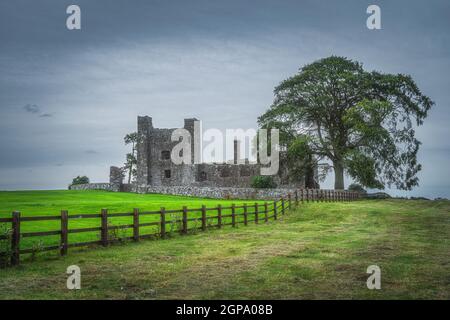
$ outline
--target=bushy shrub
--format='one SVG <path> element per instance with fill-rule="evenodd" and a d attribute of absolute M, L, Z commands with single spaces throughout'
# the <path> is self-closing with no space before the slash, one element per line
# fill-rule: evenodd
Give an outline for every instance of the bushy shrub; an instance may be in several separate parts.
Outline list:
<path fill-rule="evenodd" d="M 276 188 L 277 186 L 276 184 L 271 176 L 254 176 L 252 179 L 251 186 L 254 188 Z"/>
<path fill-rule="evenodd" d="M 90 182 L 89 178 L 86 176 L 76 176 L 78 177 L 74 178 L 71 185 L 73 185 L 88 184 Z"/>
<path fill-rule="evenodd" d="M 357 192 L 365 194 L 368 192 L 359 184 L 354 183 L 350 185 L 349 184 L 348 190 L 351 191 Z"/>

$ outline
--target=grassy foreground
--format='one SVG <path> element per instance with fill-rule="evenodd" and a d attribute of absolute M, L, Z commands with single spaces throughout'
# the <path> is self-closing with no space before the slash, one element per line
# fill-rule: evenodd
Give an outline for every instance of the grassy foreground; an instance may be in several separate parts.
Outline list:
<path fill-rule="evenodd" d="M 35 262 L 0 271 L 0 299 L 75 299 L 168 299 L 337 299 L 450 299 L 450 205 L 448 201 L 376 200 L 347 203 L 311 203 L 302 205 L 276 222 L 210 231 L 187 236 L 175 236 L 168 240 L 144 241 L 105 248 L 73 250 L 64 258 L 53 255 L 38 258 Z M 75 264 L 81 267 L 83 289 L 71 291 L 66 288 L 66 267 Z M 381 268 L 381 290 L 366 289 L 367 267 L 374 264 Z"/>

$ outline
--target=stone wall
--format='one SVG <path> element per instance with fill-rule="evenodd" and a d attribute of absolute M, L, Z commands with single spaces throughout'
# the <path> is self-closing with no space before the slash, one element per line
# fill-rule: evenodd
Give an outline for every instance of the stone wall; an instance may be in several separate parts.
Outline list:
<path fill-rule="evenodd" d="M 342 200 L 347 193 L 347 199 L 349 199 L 357 194 L 342 190 L 328 190 L 312 189 L 304 190 L 293 188 L 259 189 L 253 188 L 221 187 L 208 187 L 186 186 L 148 186 L 145 188 L 139 188 L 134 184 L 122 184 L 119 191 L 122 192 L 134 192 L 160 194 L 175 195 L 219 199 L 265 200 L 278 200 L 283 197 L 287 198 L 290 193 L 294 201 L 296 190 L 299 200 L 303 193 L 304 199 L 333 199 L 336 201 Z M 117 192 L 117 187 L 108 183 L 92 183 L 88 184 L 69 186 L 69 190 L 104 190 Z M 359 194 L 356 198 L 360 198 Z"/>
<path fill-rule="evenodd" d="M 75 185 L 69 186 L 69 190 L 101 190 L 117 192 L 136 192 L 136 185 L 132 184 L 121 184 L 119 188 L 117 185 L 109 183 L 91 183 L 87 184 Z"/>
<path fill-rule="evenodd" d="M 69 186 L 69 190 L 98 190 L 115 191 L 119 191 L 117 190 L 116 190 L 115 186 L 113 186 L 109 183 L 90 183 L 86 184 L 74 185 Z"/>
<path fill-rule="evenodd" d="M 221 199 L 226 199 L 273 200 L 285 197 L 290 193 L 294 195 L 296 189 L 266 189 L 244 188 L 222 187 L 206 187 L 184 186 L 147 186 L 145 193 L 150 193 L 174 195 Z M 87 184 L 73 185 L 68 188 L 71 190 L 101 190 L 118 192 L 116 186 L 109 183 L 91 183 Z M 127 192 L 135 192 L 136 190 L 135 186 L 127 184 L 123 184 L 120 191 Z"/>
<path fill-rule="evenodd" d="M 282 197 L 286 197 L 290 192 L 293 197 L 296 189 L 266 189 L 244 188 L 222 187 L 205 187 L 183 186 L 147 186 L 146 193 L 168 194 L 173 195 L 190 196 L 220 199 L 233 199 L 266 200 L 274 200 L 279 199 Z"/>
<path fill-rule="evenodd" d="M 110 169 L 110 174 L 109 183 L 112 190 L 117 192 L 122 190 L 124 175 L 123 171 L 120 167 L 111 166 Z"/>

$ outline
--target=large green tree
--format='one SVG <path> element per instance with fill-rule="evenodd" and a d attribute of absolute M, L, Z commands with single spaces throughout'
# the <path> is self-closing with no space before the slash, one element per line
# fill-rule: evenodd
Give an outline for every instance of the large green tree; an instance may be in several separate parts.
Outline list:
<path fill-rule="evenodd" d="M 335 189 L 344 189 L 344 172 L 361 184 L 370 188 L 382 188 L 393 185 L 400 189 L 410 190 L 414 186 L 418 185 L 417 173 L 421 170 L 421 165 L 416 161 L 420 143 L 415 137 L 415 126 L 421 125 L 433 103 L 430 98 L 424 95 L 410 76 L 402 74 L 387 74 L 374 71 L 370 72 L 364 70 L 361 63 L 342 57 L 331 56 L 306 65 L 295 75 L 287 79 L 275 88 L 275 97 L 273 105 L 257 120 L 262 128 L 280 128 L 280 141 L 287 149 L 291 159 L 297 159 L 299 164 L 306 159 L 310 166 L 312 158 L 316 164 L 327 159 L 331 162 L 335 177 Z M 326 170 L 327 166 L 321 168 Z"/>

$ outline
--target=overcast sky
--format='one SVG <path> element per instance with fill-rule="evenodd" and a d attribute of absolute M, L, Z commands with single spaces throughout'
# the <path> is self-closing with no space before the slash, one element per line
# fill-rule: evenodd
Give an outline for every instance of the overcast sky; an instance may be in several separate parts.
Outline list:
<path fill-rule="evenodd" d="M 255 128 L 257 118 L 272 104 L 274 87 L 305 64 L 330 55 L 342 55 L 362 62 L 367 70 L 411 74 L 422 91 L 437 103 L 423 125 L 416 132 L 423 144 L 419 156 L 424 169 L 420 174 L 420 187 L 409 193 L 389 191 L 394 194 L 450 197 L 450 127 L 450 1 L 375 1 L 353 0 L 327 1 L 307 0 L 283 1 L 207 0 L 201 1 L 93 0 L 3 0 L 0 7 L 0 190 L 65 188 L 75 175 L 88 175 L 92 181 L 107 182 L 110 165 L 122 165 L 127 148 L 123 144 L 123 135 L 136 130 L 136 115 L 150 115 L 156 127 L 182 127 L 183 118 L 196 117 L 203 120 L 203 128 Z M 66 29 L 66 9 L 71 3 L 81 6 L 82 30 L 70 31 Z M 368 30 L 366 26 L 366 10 L 369 4 L 379 4 L 382 15 L 382 30 Z M 331 186 L 330 179 L 325 182 L 324 187 Z"/>

